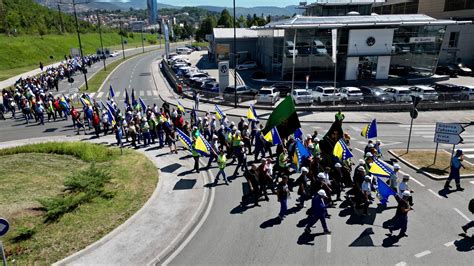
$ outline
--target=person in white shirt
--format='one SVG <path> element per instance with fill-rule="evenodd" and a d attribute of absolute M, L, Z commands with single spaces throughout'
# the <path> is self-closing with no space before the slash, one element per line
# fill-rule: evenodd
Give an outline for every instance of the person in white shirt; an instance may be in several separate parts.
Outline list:
<path fill-rule="evenodd" d="M 365 197 L 365 199 L 368 203 L 364 205 L 364 210 L 363 215 L 368 215 L 368 208 L 373 199 L 371 193 L 372 192 L 371 187 L 372 181 L 371 176 L 367 175 L 364 178 L 364 182 L 362 183 L 361 190 Z"/>
<path fill-rule="evenodd" d="M 398 164 L 394 164 L 394 171 L 392 175 L 390 176 L 389 181 L 389 186 L 396 192 L 394 193 L 398 193 L 398 174 L 400 169 L 400 165 Z"/>
<path fill-rule="evenodd" d="M 408 182 L 410 178 L 410 176 L 408 175 L 404 175 L 402 179 L 402 181 L 399 186 L 398 192 L 400 197 L 402 197 L 404 191 L 409 191 L 410 193 L 414 193 L 414 191 L 410 189 L 409 184 L 408 186 Z M 412 206 L 414 205 L 413 201 L 413 197 L 410 195 L 408 199 L 410 206 Z"/>

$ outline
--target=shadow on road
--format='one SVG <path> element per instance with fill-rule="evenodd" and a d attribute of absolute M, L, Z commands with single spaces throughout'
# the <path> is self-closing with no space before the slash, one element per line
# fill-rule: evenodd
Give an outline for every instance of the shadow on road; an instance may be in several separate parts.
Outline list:
<path fill-rule="evenodd" d="M 400 245 L 396 245 L 394 244 L 398 243 L 399 239 L 397 236 L 389 234 L 385 234 L 387 235 L 387 238 L 384 239 L 382 243 L 382 246 L 386 248 L 393 247 L 397 247 Z"/>
<path fill-rule="evenodd" d="M 455 247 L 456 245 L 456 250 L 462 252 L 468 252 L 474 250 L 474 236 L 469 236 L 463 233 L 458 235 L 463 237 L 463 238 L 454 242 Z"/>
<path fill-rule="evenodd" d="M 264 229 L 275 226 L 276 225 L 281 224 L 281 221 L 279 217 L 274 217 L 276 218 L 272 218 L 264 222 L 260 225 L 260 228 Z"/>
<path fill-rule="evenodd" d="M 351 247 L 373 247 L 374 245 L 373 241 L 371 237 L 374 233 L 372 228 L 370 227 L 368 228 L 367 228 L 348 246 Z"/>
<path fill-rule="evenodd" d="M 297 244 L 300 245 L 309 245 L 313 246 L 314 244 L 314 242 L 313 242 L 317 236 L 325 235 L 325 234 L 321 232 L 322 233 L 307 233 L 305 232 L 301 235 L 300 235 L 297 241 Z"/>

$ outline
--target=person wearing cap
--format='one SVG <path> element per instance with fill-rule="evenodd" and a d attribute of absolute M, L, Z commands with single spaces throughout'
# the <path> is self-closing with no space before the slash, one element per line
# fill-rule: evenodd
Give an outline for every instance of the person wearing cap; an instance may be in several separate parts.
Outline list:
<path fill-rule="evenodd" d="M 364 154 L 368 154 L 366 153 L 371 152 L 371 150 L 374 146 L 373 147 L 373 142 L 372 140 L 368 140 L 368 142 L 364 149 Z"/>
<path fill-rule="evenodd" d="M 449 190 L 451 181 L 454 179 L 456 184 L 456 188 L 458 191 L 462 191 L 465 189 L 461 187 L 460 180 L 460 167 L 465 168 L 462 162 L 464 158 L 463 150 L 459 149 L 458 149 L 453 157 L 452 156 L 451 163 L 451 167 L 449 176 L 444 186 L 444 190 Z"/>
<path fill-rule="evenodd" d="M 212 162 L 217 159 L 218 153 L 219 149 L 220 150 L 219 146 L 218 137 L 217 135 L 212 135 L 212 140 L 210 141 L 211 151 L 210 149 L 210 154 L 207 166 L 207 168 L 210 168 Z"/>
<path fill-rule="evenodd" d="M 414 193 L 414 191 L 410 189 L 410 188 L 408 184 L 408 180 L 409 182 L 410 176 L 406 174 L 402 177 L 402 183 L 401 181 L 398 190 L 400 198 L 401 197 L 403 196 L 403 192 L 406 191 L 411 192 L 409 193 Z M 407 199 L 410 204 L 410 206 L 413 206 L 413 200 L 412 195 L 409 195 L 408 199 Z"/>
<path fill-rule="evenodd" d="M 143 138 L 144 145 L 142 146 L 145 147 L 146 147 L 151 144 L 151 140 L 150 127 L 148 121 L 146 117 L 143 117 L 142 120 L 141 126 L 141 130 Z"/>
<path fill-rule="evenodd" d="M 237 164 L 235 169 L 233 175 L 234 178 L 238 176 L 239 174 L 239 170 L 240 168 L 243 172 L 245 167 L 246 169 L 247 167 L 246 156 L 246 152 L 245 147 L 243 142 L 240 142 L 239 147 L 235 147 L 234 152 L 234 153 L 237 158 Z"/>
<path fill-rule="evenodd" d="M 225 169 L 227 161 L 226 155 L 222 149 L 220 149 L 219 152 L 219 154 L 217 158 L 218 166 L 219 170 L 215 178 L 214 183 L 215 184 L 217 184 L 220 175 L 222 175 L 226 185 L 228 185 L 228 181 L 225 173 Z"/>
<path fill-rule="evenodd" d="M 319 142 L 320 142 L 319 138 L 315 137 L 314 139 L 313 137 L 313 148 L 311 149 L 311 153 L 313 157 L 319 156 L 321 153 L 320 146 Z"/>
<path fill-rule="evenodd" d="M 304 146 L 308 148 L 309 146 L 313 144 L 312 137 L 311 139 L 311 134 L 308 134 L 306 137 L 305 141 L 304 139 Z"/>
<path fill-rule="evenodd" d="M 309 171 L 306 167 L 302 167 L 301 170 L 301 175 L 297 178 L 296 183 L 298 187 L 298 189 L 297 193 L 300 197 L 296 200 L 298 201 L 297 206 L 301 208 L 305 207 L 304 201 L 307 199 L 311 198 L 310 179 L 308 175 Z"/>
<path fill-rule="evenodd" d="M 381 146 L 381 141 L 377 139 L 374 145 L 375 153 L 378 159 L 379 158 L 383 158 L 383 156 Z"/>
<path fill-rule="evenodd" d="M 263 158 L 260 165 L 258 166 L 257 171 L 258 175 L 258 179 L 260 186 L 260 190 L 261 192 L 264 196 L 266 201 L 270 201 L 269 200 L 267 192 L 267 189 L 270 188 L 275 195 L 275 191 L 272 184 L 274 182 L 269 174 L 268 169 L 269 165 L 267 159 Z"/>
<path fill-rule="evenodd" d="M 259 128 L 258 130 L 257 128 L 255 138 L 254 156 L 254 161 L 257 162 L 260 154 L 262 157 L 263 159 L 265 156 L 265 146 L 264 148 L 265 142 L 266 142 L 262 133 Z"/>
<path fill-rule="evenodd" d="M 372 195 L 372 180 L 371 176 L 367 175 L 364 177 L 364 181 L 361 186 L 361 190 L 364 195 L 365 199 L 365 201 L 369 203 L 365 206 L 364 207 L 364 211 L 363 215 L 368 215 L 368 207 L 369 205 L 374 199 Z"/>
<path fill-rule="evenodd" d="M 398 234 L 397 238 L 407 237 L 408 235 L 406 234 L 408 222 L 408 212 L 412 210 L 413 210 L 410 206 L 408 200 L 411 195 L 412 194 L 408 191 L 403 191 L 401 195 L 401 196 L 396 195 L 396 198 L 398 202 L 396 213 L 394 218 L 392 219 L 396 222 L 395 223 L 394 225 L 388 227 L 391 235 L 394 231 L 400 230 L 399 234 Z"/>
<path fill-rule="evenodd" d="M 325 198 L 327 198 L 326 192 L 322 189 L 321 188 L 313 198 L 312 201 L 312 208 L 310 213 L 308 217 L 308 222 L 305 228 L 305 233 L 309 234 L 310 232 L 311 234 L 311 228 L 316 222 L 321 221 L 321 224 L 323 228 L 325 234 L 331 234 L 331 232 L 328 228 L 326 222 L 326 218 L 328 215 L 327 209 L 328 207 L 325 202 Z"/>
<path fill-rule="evenodd" d="M 401 168 L 399 164 L 395 163 L 393 166 L 393 172 L 390 176 L 389 179 L 389 185 L 395 193 L 398 193 L 398 174 Z"/>
<path fill-rule="evenodd" d="M 284 175 L 282 178 L 282 181 L 278 184 L 277 189 L 277 198 L 280 203 L 280 210 L 278 216 L 279 220 L 283 220 L 287 213 L 288 208 L 287 205 L 287 201 L 290 196 L 290 191 L 288 185 L 288 176 Z"/>
<path fill-rule="evenodd" d="M 340 195 L 343 187 L 342 178 L 342 166 L 340 163 L 336 163 L 333 168 L 331 174 L 332 179 L 331 186 L 332 189 L 336 195 L 336 197 L 335 201 L 341 201 Z"/>
<path fill-rule="evenodd" d="M 237 125 L 237 129 L 240 131 L 242 131 L 244 126 L 245 120 L 245 118 L 243 117 L 241 117 L 239 123 Z"/>

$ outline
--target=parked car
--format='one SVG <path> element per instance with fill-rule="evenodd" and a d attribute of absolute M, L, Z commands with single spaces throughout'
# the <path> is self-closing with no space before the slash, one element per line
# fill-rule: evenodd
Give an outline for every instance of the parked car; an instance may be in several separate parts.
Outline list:
<path fill-rule="evenodd" d="M 111 57 L 116 57 L 120 54 L 116 51 L 114 51 L 108 55 Z"/>
<path fill-rule="evenodd" d="M 280 93 L 276 88 L 272 87 L 264 87 L 260 89 L 257 95 L 257 103 L 268 103 L 272 105 L 276 103 L 280 98 Z"/>
<path fill-rule="evenodd" d="M 385 91 L 392 100 L 394 102 L 408 102 L 412 101 L 411 95 L 411 91 L 409 88 L 409 87 L 402 86 L 398 86 L 396 87 L 389 87 L 385 89 Z"/>
<path fill-rule="evenodd" d="M 473 70 L 462 63 L 460 63 L 456 65 L 449 65 L 457 71 L 458 75 L 467 76 L 472 76 L 473 74 Z"/>
<path fill-rule="evenodd" d="M 294 89 L 292 94 L 291 95 L 293 100 L 296 105 L 301 104 L 312 104 L 313 100 L 313 98 L 309 92 L 303 89 Z"/>
<path fill-rule="evenodd" d="M 362 92 L 359 88 L 355 87 L 343 87 L 339 89 L 340 93 L 340 97 L 342 102 L 345 103 L 351 102 L 358 103 L 362 103 L 364 99 L 363 93 Z"/>
<path fill-rule="evenodd" d="M 215 94 L 217 95 L 220 91 L 219 83 L 215 81 L 209 81 L 211 82 L 204 83 L 201 87 L 201 88 L 204 93 L 208 93 Z"/>
<path fill-rule="evenodd" d="M 425 101 L 437 101 L 439 96 L 435 89 L 431 87 L 423 85 L 419 85 L 411 87 L 410 88 L 411 92 L 412 90 L 412 95 L 420 97 Z"/>
<path fill-rule="evenodd" d="M 313 100 L 317 102 L 319 104 L 329 102 L 337 102 L 341 101 L 340 94 L 334 87 L 327 87 L 317 86 L 311 90 L 311 94 L 313 98 Z"/>
<path fill-rule="evenodd" d="M 257 63 L 254 61 L 245 61 L 245 62 L 238 64 L 237 63 L 236 69 L 239 70 L 248 69 L 252 69 L 257 68 Z"/>
<path fill-rule="evenodd" d="M 288 58 L 293 57 L 293 55 L 297 56 L 298 55 L 298 51 L 295 47 L 293 42 L 291 41 L 286 41 L 286 49 L 285 53 Z"/>
<path fill-rule="evenodd" d="M 291 84 L 283 83 L 276 83 L 270 86 L 276 89 L 276 90 L 280 92 L 280 96 L 286 96 L 291 94 L 292 87 Z"/>
<path fill-rule="evenodd" d="M 193 50 L 186 47 L 180 47 L 176 48 L 176 53 L 179 54 L 188 54 L 192 53 Z"/>
<path fill-rule="evenodd" d="M 328 51 L 325 45 L 319 40 L 314 40 L 313 43 L 313 54 L 318 55 L 327 55 L 328 53 Z"/>
<path fill-rule="evenodd" d="M 216 81 L 216 78 L 215 78 L 211 76 L 207 76 L 209 77 L 205 77 L 191 78 L 189 81 L 189 85 L 194 88 L 199 88 L 204 84 L 208 82 L 211 82 Z"/>
<path fill-rule="evenodd" d="M 470 85 L 471 86 L 461 86 L 462 99 L 465 100 L 474 100 L 474 86 Z"/>
<path fill-rule="evenodd" d="M 364 99 L 365 102 L 374 103 L 387 103 L 391 101 L 391 99 L 387 93 L 381 88 L 377 87 L 362 86 L 360 89 L 363 95 Z"/>
<path fill-rule="evenodd" d="M 457 69 L 455 68 L 451 65 L 446 65 L 448 66 L 437 66 L 435 73 L 439 75 L 448 75 L 451 77 L 457 77 L 458 73 Z"/>
<path fill-rule="evenodd" d="M 197 80 L 203 78 L 207 78 L 210 76 L 206 73 L 198 72 L 192 72 L 194 73 L 189 73 L 185 75 L 185 83 L 189 85 L 190 85 L 196 81 Z"/>
<path fill-rule="evenodd" d="M 245 85 L 238 85 L 237 88 L 237 92 L 238 102 L 240 102 L 244 100 L 247 100 L 254 99 L 256 94 L 258 93 L 258 91 Z M 224 100 L 229 101 L 234 101 L 235 94 L 235 90 L 236 91 L 234 86 L 229 86 L 224 89 Z"/>
<path fill-rule="evenodd" d="M 443 101 L 450 100 L 462 100 L 463 98 L 461 87 L 453 84 L 443 83 L 438 83 L 436 84 L 430 85 L 438 92 L 439 96 L 439 100 L 445 100 Z"/>

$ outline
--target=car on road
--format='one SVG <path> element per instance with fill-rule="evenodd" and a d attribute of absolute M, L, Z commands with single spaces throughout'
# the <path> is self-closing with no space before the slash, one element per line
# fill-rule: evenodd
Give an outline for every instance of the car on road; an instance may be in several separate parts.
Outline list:
<path fill-rule="evenodd" d="M 194 51 L 192 49 L 185 47 L 180 47 L 176 48 L 176 53 L 179 54 L 190 54 Z"/>
<path fill-rule="evenodd" d="M 313 100 L 317 102 L 319 104 L 330 102 L 340 102 L 341 98 L 340 97 L 340 93 L 333 87 L 326 87 L 318 86 L 311 89 L 311 94 L 313 98 Z"/>
<path fill-rule="evenodd" d="M 311 105 L 313 101 L 313 97 L 312 96 L 307 90 L 301 89 L 294 89 L 292 94 L 291 95 L 293 100 L 296 105 L 301 104 L 306 104 Z"/>
<path fill-rule="evenodd" d="M 385 88 L 385 92 L 386 92 L 393 102 L 408 102 L 412 101 L 411 94 L 411 89 L 410 91 L 409 87 L 403 86 L 395 86 L 393 87 L 389 87 Z"/>
<path fill-rule="evenodd" d="M 276 83 L 270 86 L 276 89 L 276 90 L 280 92 L 280 96 L 286 96 L 291 94 L 292 87 L 291 84 L 285 83 Z M 297 89 L 296 86 L 295 89 Z"/>
<path fill-rule="evenodd" d="M 456 65 L 449 65 L 452 67 L 457 70 L 458 75 L 467 76 L 472 76 L 473 74 L 473 70 L 462 63 L 460 63 Z"/>
<path fill-rule="evenodd" d="M 280 93 L 276 88 L 272 87 L 262 87 L 259 91 L 257 95 L 257 103 L 265 103 L 273 105 L 274 104 L 280 99 Z"/>
<path fill-rule="evenodd" d="M 362 92 L 359 88 L 355 87 L 343 87 L 339 89 L 341 101 L 343 103 L 347 103 L 351 102 L 356 103 L 362 103 L 364 99 L 363 93 Z"/>
<path fill-rule="evenodd" d="M 461 87 L 453 84 L 445 83 L 437 83 L 432 85 L 431 86 L 438 92 L 439 96 L 439 100 L 447 101 L 448 100 L 463 100 L 463 96 L 462 92 Z"/>
<path fill-rule="evenodd" d="M 419 85 L 411 87 L 410 88 L 411 92 L 412 90 L 412 95 L 415 96 L 421 97 L 423 100 L 424 101 L 437 101 L 439 96 L 435 89 L 431 87 L 424 85 Z"/>
<path fill-rule="evenodd" d="M 236 68 L 237 70 L 252 69 L 257 68 L 257 63 L 254 61 L 245 61 L 245 62 L 238 64 L 237 64 Z"/>
<path fill-rule="evenodd" d="M 370 103 L 387 103 L 391 101 L 391 100 L 389 96 L 382 88 L 378 87 L 363 86 L 359 88 L 363 94 L 364 100 L 364 101 Z"/>
<path fill-rule="evenodd" d="M 229 86 L 224 89 L 224 100 L 229 101 L 234 101 L 235 99 L 235 94 L 237 94 L 237 98 L 238 102 L 240 102 L 254 99 L 258 92 L 258 90 L 249 87 L 245 85 L 238 85 L 237 88 L 237 92 L 234 86 Z"/>
<path fill-rule="evenodd" d="M 462 99 L 465 100 L 474 100 L 474 86 L 472 85 L 468 86 L 461 86 Z"/>
<path fill-rule="evenodd" d="M 114 51 L 108 55 L 111 57 L 116 57 L 120 54 L 116 51 Z"/>
<path fill-rule="evenodd" d="M 451 77 L 456 77 L 458 76 L 458 72 L 456 68 L 451 65 L 443 66 L 442 64 L 441 66 L 437 66 L 435 73 L 439 75 L 447 75 Z"/>

